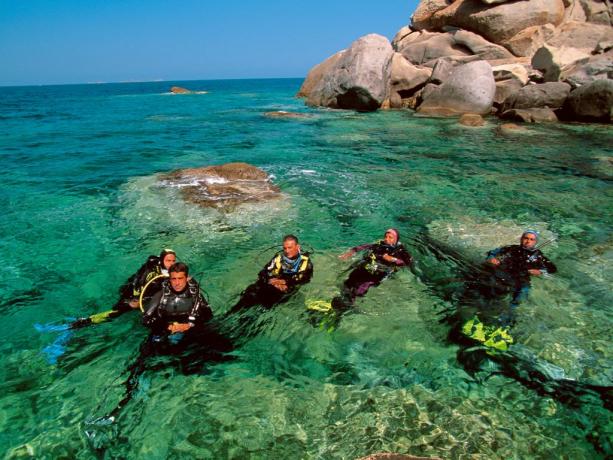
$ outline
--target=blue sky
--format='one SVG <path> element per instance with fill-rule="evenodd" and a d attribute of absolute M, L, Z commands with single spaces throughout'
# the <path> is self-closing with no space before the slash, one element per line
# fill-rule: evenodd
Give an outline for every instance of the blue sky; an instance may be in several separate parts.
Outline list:
<path fill-rule="evenodd" d="M 355 39 L 368 33 L 379 33 L 391 39 L 400 28 L 407 24 L 419 0 L 388 0 L 377 2 L 370 0 L 313 0 L 306 2 L 235 0 L 212 2 L 189 0 L 182 1 L 148 0 L 0 0 L 0 85 L 56 84 L 65 83 L 239 78 L 304 77 L 310 68 L 338 50 L 345 48 Z"/>

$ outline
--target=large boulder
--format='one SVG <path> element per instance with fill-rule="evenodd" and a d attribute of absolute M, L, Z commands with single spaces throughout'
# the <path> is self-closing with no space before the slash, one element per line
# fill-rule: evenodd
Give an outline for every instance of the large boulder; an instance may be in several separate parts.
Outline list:
<path fill-rule="evenodd" d="M 449 6 L 449 2 L 446 0 L 421 0 L 414 12 L 411 18 L 411 22 L 414 28 L 418 30 L 431 29 L 431 17 L 437 12 L 443 10 Z"/>
<path fill-rule="evenodd" d="M 532 57 L 537 50 L 542 47 L 555 32 L 555 27 L 551 24 L 545 24 L 543 25 L 527 27 L 508 39 L 501 42 L 501 44 L 516 56 Z"/>
<path fill-rule="evenodd" d="M 399 47 L 399 43 L 400 43 L 409 35 L 413 33 L 414 33 L 414 31 L 411 27 L 407 25 L 408 26 L 403 26 L 396 34 L 392 40 L 391 45 L 392 43 L 393 50 L 398 51 Z"/>
<path fill-rule="evenodd" d="M 494 106 L 498 108 L 510 97 L 514 94 L 518 92 L 523 86 L 518 80 L 514 79 L 506 79 L 508 80 L 496 81 L 496 89 L 494 99 Z"/>
<path fill-rule="evenodd" d="M 557 109 L 562 107 L 570 92 L 570 85 L 560 82 L 551 82 L 547 83 L 530 85 L 525 86 L 505 100 L 501 108 L 501 113 L 511 109 L 519 109 L 542 108 L 547 107 L 551 109 Z"/>
<path fill-rule="evenodd" d="M 597 80 L 613 79 L 613 48 L 605 53 L 591 56 L 587 60 L 568 67 L 561 73 L 560 80 L 569 83 L 573 89 L 590 83 Z"/>
<path fill-rule="evenodd" d="M 613 80 L 598 80 L 572 91 L 566 102 L 565 109 L 567 116 L 577 120 L 592 121 L 611 122 L 613 115 Z"/>
<path fill-rule="evenodd" d="M 416 92 L 424 86 L 432 74 L 432 69 L 413 65 L 406 60 L 400 53 L 394 53 L 391 64 L 390 77 L 390 106 L 393 108 L 400 108 L 404 106 L 402 101 L 413 96 Z"/>
<path fill-rule="evenodd" d="M 570 13 L 569 17 L 574 19 L 591 23 L 613 26 L 613 9 L 609 0 L 570 0 L 567 9 Z"/>
<path fill-rule="evenodd" d="M 449 32 L 453 37 L 455 41 L 455 45 L 459 47 L 463 46 L 467 48 L 475 55 L 479 56 L 480 59 L 491 61 L 498 60 L 512 59 L 514 57 L 512 53 L 502 46 L 492 43 L 475 33 L 465 30 L 461 29 Z"/>
<path fill-rule="evenodd" d="M 244 163 L 229 163 L 220 165 L 178 170 L 161 176 L 162 181 L 170 186 L 179 187 L 182 195 L 186 201 L 205 207 L 232 209 L 243 203 L 269 200 L 281 197 L 279 188 L 272 184 L 268 173 L 254 166 Z"/>
<path fill-rule="evenodd" d="M 462 46 L 457 46 L 456 42 L 453 36 L 449 33 L 431 32 L 425 31 L 416 31 L 403 37 L 396 44 L 398 52 L 402 54 L 412 64 L 419 65 L 431 63 L 442 57 L 458 57 L 458 58 L 470 56 L 473 54 L 470 50 Z"/>
<path fill-rule="evenodd" d="M 441 4 L 433 0 L 429 4 L 431 8 L 424 10 L 427 14 L 432 10 L 437 10 L 430 15 L 421 13 L 415 23 L 415 14 L 413 25 L 416 29 L 441 30 L 445 26 L 452 26 L 468 30 L 477 33 L 493 43 L 501 44 L 526 28 L 548 24 L 558 25 L 562 22 L 565 10 L 563 0 L 532 0 L 520 2 L 516 1 L 494 5 L 488 5 L 479 0 L 457 0 L 441 9 L 437 9 Z"/>
<path fill-rule="evenodd" d="M 460 115 L 464 113 L 489 114 L 491 109 L 496 88 L 491 66 L 485 61 L 475 61 L 454 68 L 452 75 L 437 89 L 424 96 L 424 100 L 418 109 L 419 113 L 430 115 Z"/>
<path fill-rule="evenodd" d="M 547 41 L 548 45 L 556 48 L 571 47 L 589 54 L 595 51 L 600 43 L 613 41 L 613 27 L 604 25 L 573 21 L 569 21 L 559 26 L 551 37 Z"/>
<path fill-rule="evenodd" d="M 546 82 L 557 82 L 564 70 L 574 65 L 587 62 L 590 56 L 587 52 L 573 47 L 565 47 L 557 48 L 547 45 L 543 45 L 534 55 L 532 59 L 532 67 L 541 71 L 544 77 Z"/>
<path fill-rule="evenodd" d="M 472 60 L 501 60 L 514 58 L 513 54 L 503 47 L 490 42 L 477 34 L 469 31 L 450 27 L 444 32 L 416 31 L 396 38 L 395 47 L 407 60 L 416 65 L 432 66 L 435 61 L 442 57 L 454 57 L 465 62 Z"/>
<path fill-rule="evenodd" d="M 319 64 L 313 67 L 309 72 L 297 94 L 297 97 L 308 97 L 312 91 L 320 82 L 324 77 L 327 74 L 333 69 L 346 50 L 341 50 L 328 58 Z"/>
<path fill-rule="evenodd" d="M 492 69 L 495 81 L 500 81 L 512 79 L 516 80 L 522 85 L 526 85 L 529 80 L 529 76 L 528 71 L 524 65 L 518 64 L 505 64 L 507 65 L 493 66 Z"/>
<path fill-rule="evenodd" d="M 378 109 L 387 97 L 388 84 L 390 72 L 390 63 L 394 52 L 388 39 L 380 35 L 370 34 L 355 41 L 336 61 L 313 88 L 307 98 L 307 104 L 314 106 L 321 106 L 362 111 L 372 111 Z"/>

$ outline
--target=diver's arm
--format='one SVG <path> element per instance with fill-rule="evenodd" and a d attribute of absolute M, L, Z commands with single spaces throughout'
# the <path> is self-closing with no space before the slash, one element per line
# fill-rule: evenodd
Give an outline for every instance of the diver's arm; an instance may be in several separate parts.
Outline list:
<path fill-rule="evenodd" d="M 513 246 L 507 246 L 498 248 L 488 251 L 486 261 L 490 264 L 496 266 L 500 265 L 501 261 L 499 256 L 505 256 L 510 250 Z"/>
<path fill-rule="evenodd" d="M 403 248 L 398 249 L 400 250 L 395 251 L 393 255 L 384 254 L 383 259 L 396 265 L 397 266 L 408 266 L 412 264 L 412 256 Z"/>
<path fill-rule="evenodd" d="M 557 267 L 539 251 L 538 254 L 538 268 L 529 268 L 528 271 L 532 276 L 538 276 L 544 273 L 548 274 L 552 274 L 557 272 Z"/>
<path fill-rule="evenodd" d="M 351 248 L 347 251 L 339 256 L 340 260 L 345 260 L 351 257 L 357 252 L 359 252 L 365 250 L 369 250 L 373 248 L 375 244 L 369 243 L 368 244 L 364 244 Z"/>

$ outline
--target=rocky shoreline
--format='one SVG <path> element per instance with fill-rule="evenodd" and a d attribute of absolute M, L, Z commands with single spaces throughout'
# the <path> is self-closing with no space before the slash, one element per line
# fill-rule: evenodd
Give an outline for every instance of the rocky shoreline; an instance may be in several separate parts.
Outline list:
<path fill-rule="evenodd" d="M 464 114 L 495 115 L 506 120 L 526 122 L 576 121 L 610 123 L 613 118 L 613 4 L 608 0 L 422 0 L 411 18 L 411 24 L 402 28 L 391 42 L 385 37 L 375 34 L 366 35 L 311 69 L 298 94 L 308 105 L 362 111 L 372 111 L 380 109 L 411 109 L 428 116 L 460 116 Z"/>

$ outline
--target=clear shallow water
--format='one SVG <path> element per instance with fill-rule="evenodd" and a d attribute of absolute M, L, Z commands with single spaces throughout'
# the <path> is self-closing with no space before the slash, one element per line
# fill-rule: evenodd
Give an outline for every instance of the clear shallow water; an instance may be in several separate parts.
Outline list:
<path fill-rule="evenodd" d="M 189 82 L 180 85 L 209 94 L 176 96 L 165 93 L 172 83 L 0 88 L 0 151 L 4 161 L 0 176 L 0 249 L 6 256 L 5 276 L 0 279 L 1 350 L 0 443 L 8 458 L 90 458 L 94 456 L 145 458 L 353 458 L 380 450 L 453 458 L 598 458 L 610 455 L 611 413 L 589 398 L 578 406 L 565 405 L 500 374 L 477 382 L 456 361 L 457 346 L 446 342 L 447 325 L 439 323 L 440 313 L 450 306 L 411 273 L 401 273 L 360 300 L 358 313 L 345 317 L 339 329 L 331 333 L 310 326 L 305 314 L 306 300 L 333 297 L 348 265 L 335 257 L 349 246 L 375 240 L 388 226 L 397 226 L 411 249 L 411 238 L 424 231 L 477 261 L 491 246 L 512 243 L 524 227 L 534 227 L 557 239 L 543 251 L 558 265 L 559 275 L 534 282 L 530 300 L 521 306 L 516 340 L 541 358 L 563 369 L 568 377 L 599 385 L 610 385 L 613 375 L 611 336 L 612 275 L 611 194 L 613 132 L 608 125 L 530 125 L 527 135 L 500 135 L 493 120 L 484 128 L 463 128 L 453 120 L 423 119 L 404 112 L 361 113 L 307 109 L 294 96 L 300 80 Z M 184 376 L 172 368 L 143 374 L 140 391 L 113 427 L 99 427 L 95 443 L 86 438 L 86 421 L 105 414 L 122 398 L 126 370 L 146 335 L 136 314 L 73 334 L 55 365 L 42 350 L 56 340 L 60 333 L 39 332 L 32 326 L 104 311 L 115 301 L 117 287 L 151 254 L 170 246 L 197 272 L 204 271 L 203 282 L 216 315 L 225 312 L 270 256 L 267 249 L 289 231 L 314 248 L 315 279 L 289 302 L 261 316 L 261 333 L 240 346 L 233 361 L 210 366 L 204 374 Z M 285 198 L 270 205 L 251 205 L 229 214 L 182 203 L 176 189 L 160 187 L 157 172 L 243 160 L 269 171 Z M 274 110 L 299 111 L 311 116 L 304 119 L 269 119 L 262 114 Z M 418 263 L 424 273 L 451 270 L 424 256 Z"/>

